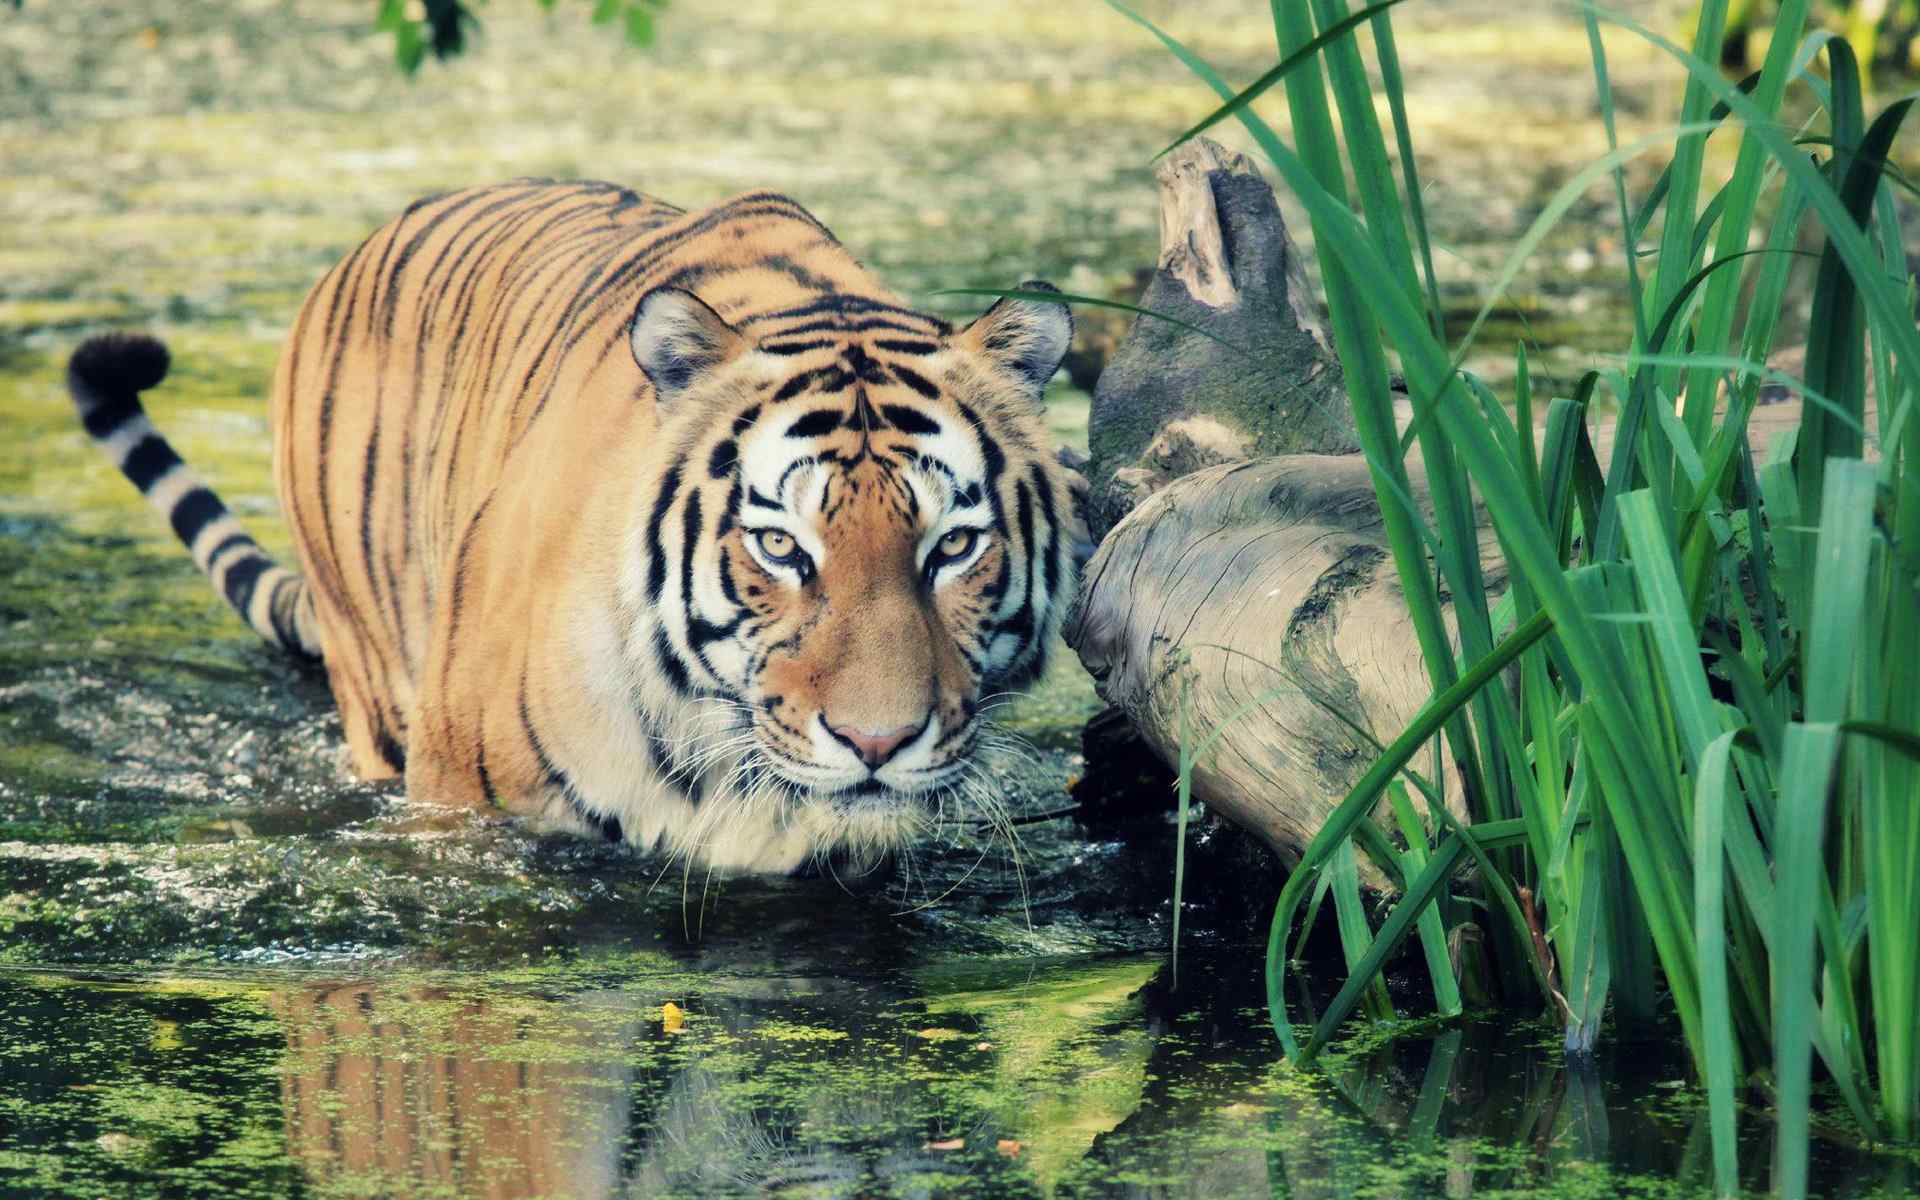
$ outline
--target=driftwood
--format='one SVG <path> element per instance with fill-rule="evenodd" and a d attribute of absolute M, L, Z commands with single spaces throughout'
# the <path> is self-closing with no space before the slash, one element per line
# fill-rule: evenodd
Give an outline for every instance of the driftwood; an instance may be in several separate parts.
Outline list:
<path fill-rule="evenodd" d="M 1277 356 L 1252 366 L 1199 335 L 1140 317 L 1098 383 L 1089 427 L 1096 522 L 1108 523 L 1065 633 L 1110 703 L 1120 708 L 1163 760 L 1177 762 L 1178 746 L 1230 723 L 1194 774 L 1195 795 L 1224 817 L 1254 832 L 1292 863 L 1385 743 L 1399 736 L 1431 692 L 1364 461 L 1353 451 L 1351 417 L 1339 370 L 1317 329 L 1294 247 L 1267 186 L 1244 159 L 1199 142 L 1170 157 L 1161 171 L 1162 254 L 1143 305 L 1247 346 L 1279 341 Z M 1757 409 L 1749 431 L 1756 448 L 1798 419 L 1797 404 Z M 1489 589 L 1504 590 L 1507 570 L 1482 513 L 1480 556 Z M 1413 500 L 1428 509 L 1426 474 L 1417 451 L 1407 459 Z M 1596 454 L 1610 459 L 1612 429 L 1594 432 Z M 1462 794 L 1445 753 L 1449 801 Z"/>

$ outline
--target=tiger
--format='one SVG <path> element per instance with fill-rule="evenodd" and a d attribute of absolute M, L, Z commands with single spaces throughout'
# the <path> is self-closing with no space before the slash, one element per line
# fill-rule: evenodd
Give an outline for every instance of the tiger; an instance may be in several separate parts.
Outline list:
<path fill-rule="evenodd" d="M 691 212 L 611 183 L 523 180 L 421 198 L 337 263 L 308 294 L 287 336 L 271 383 L 271 460 L 298 567 L 277 564 L 153 427 L 139 396 L 165 379 L 170 352 L 151 335 L 107 332 L 82 343 L 69 361 L 68 384 L 84 429 L 169 524 L 215 589 L 266 642 L 324 665 L 352 771 L 366 781 L 402 779 L 409 804 L 509 815 L 724 871 L 779 874 L 846 857 L 880 862 L 918 839 L 949 800 L 982 795 L 989 711 L 1041 675 L 1088 546 L 1084 480 L 1052 446 L 1041 396 L 1072 340 L 1071 312 L 1050 284 L 1025 282 L 963 326 L 907 306 L 794 199 L 757 190 Z"/>

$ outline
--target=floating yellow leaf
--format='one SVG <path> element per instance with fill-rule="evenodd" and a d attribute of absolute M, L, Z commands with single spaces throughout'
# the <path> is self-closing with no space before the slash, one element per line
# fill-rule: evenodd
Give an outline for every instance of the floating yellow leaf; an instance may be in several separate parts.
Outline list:
<path fill-rule="evenodd" d="M 669 1000 L 662 1007 L 662 1019 L 664 1031 L 668 1033 L 678 1033 L 683 1031 L 686 1015 L 685 1011 Z"/>

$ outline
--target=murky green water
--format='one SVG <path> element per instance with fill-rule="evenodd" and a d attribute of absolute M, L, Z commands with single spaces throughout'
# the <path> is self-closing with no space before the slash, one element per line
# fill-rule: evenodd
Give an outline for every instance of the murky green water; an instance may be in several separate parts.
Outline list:
<path fill-rule="evenodd" d="M 137 323 L 170 339 L 177 369 L 152 409 L 271 549 L 286 549 L 272 499 L 262 396 L 279 339 L 304 289 L 348 246 L 418 192 L 519 174 L 611 177 L 693 206 L 759 184 L 796 194 L 899 288 L 947 311 L 968 305 L 932 290 L 1046 275 L 1081 290 L 1115 289 L 1155 253 L 1149 156 L 1208 103 L 1134 28 L 1095 5 L 974 2 L 676 5 L 653 54 L 633 56 L 567 6 L 543 21 L 529 0 L 495 0 L 481 51 L 410 85 L 394 75 L 358 1 L 86 4 L 31 0 L 0 12 L 0 1100 L 0 1195 L 1424 1196 L 1694 1194 L 1705 1176 L 1704 1118 L 1681 1065 L 1659 1048 L 1623 1048 L 1588 1072 L 1565 1068 L 1548 1028 L 1502 1021 L 1345 1047 L 1322 1076 L 1287 1070 L 1263 1021 L 1248 936 L 1273 887 L 1238 871 L 1199 871 L 1179 992 L 1165 967 L 1172 832 L 1103 842 L 1060 820 L 1029 825 L 1018 856 L 962 823 L 886 879 L 715 880 L 669 872 L 628 852 L 491 823 L 424 829 L 389 790 L 343 781 L 325 684 L 256 644 L 221 608 L 163 528 L 83 442 L 59 383 L 65 353 L 89 330 Z M 1508 37 L 1493 36 L 1490 5 L 1406 5 L 1402 33 L 1450 302 L 1464 307 L 1547 192 L 1602 145 L 1584 86 L 1584 36 L 1560 15 L 1506 16 Z M 1625 327 L 1605 272 L 1611 201 L 1596 196 L 1520 282 L 1503 335 L 1539 337 L 1546 374 L 1565 373 Z M 1025 812 L 1059 809 L 1092 689 L 1069 662 L 1009 718 L 1040 750 L 1001 773 Z M 1145 5 L 1240 79 L 1266 65 L 1263 5 L 1188 0 Z M 1837 1132 L 1815 1148 L 1829 1195 L 1903 1195 L 1919 1167 L 1851 1149 Z M 1613 64 L 1629 137 L 1669 105 L 1646 54 L 1621 46 Z M 1062 389 L 1051 409 L 1063 438 L 1084 433 L 1085 397 Z M 1745 1179 L 1765 1185 L 1764 1113 L 1753 1112 Z"/>

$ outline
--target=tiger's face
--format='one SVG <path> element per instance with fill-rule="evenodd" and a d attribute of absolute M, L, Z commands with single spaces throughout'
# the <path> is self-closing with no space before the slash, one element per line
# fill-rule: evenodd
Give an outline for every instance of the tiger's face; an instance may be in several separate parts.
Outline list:
<path fill-rule="evenodd" d="M 1039 393 L 1067 350 L 1072 326 L 1065 305 L 1005 299 L 964 329 L 873 301 L 839 296 L 734 328 L 689 292 L 663 289 L 643 299 L 630 332 L 635 358 L 652 383 L 672 453 L 641 522 L 632 570 L 652 626 L 643 650 L 674 699 L 719 705 L 738 752 L 726 781 L 735 792 L 866 815 L 869 839 L 922 799 L 954 784 L 981 742 L 983 708 L 1037 677 L 1074 588 L 1075 550 L 1087 537 L 1075 490 L 1085 485 L 1053 455 L 1042 419 Z"/>

